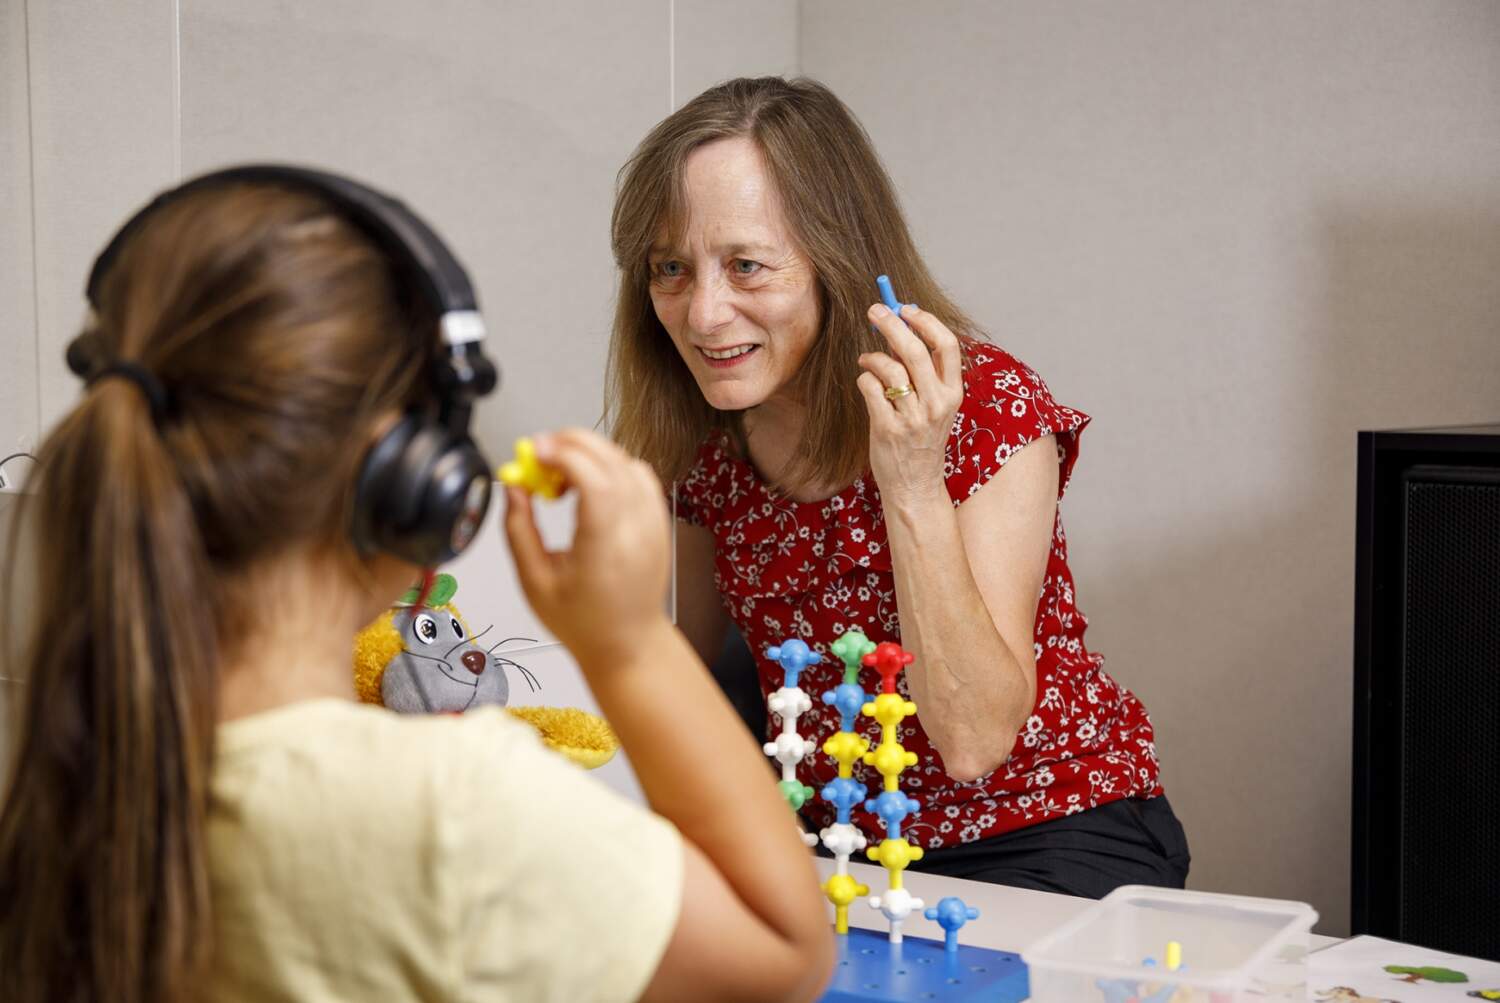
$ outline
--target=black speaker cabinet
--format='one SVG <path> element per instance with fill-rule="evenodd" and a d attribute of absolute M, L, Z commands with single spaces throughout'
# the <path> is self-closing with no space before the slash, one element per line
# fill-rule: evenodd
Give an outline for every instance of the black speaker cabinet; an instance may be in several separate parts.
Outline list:
<path fill-rule="evenodd" d="M 1457 953 L 1500 961 L 1500 425 L 1495 426 L 1360 433 L 1358 461 L 1352 883 L 1352 930 Z"/>

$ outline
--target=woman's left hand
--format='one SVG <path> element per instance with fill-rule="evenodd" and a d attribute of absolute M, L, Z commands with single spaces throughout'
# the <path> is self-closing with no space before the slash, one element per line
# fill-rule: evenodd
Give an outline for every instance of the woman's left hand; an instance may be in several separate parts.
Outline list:
<path fill-rule="evenodd" d="M 944 473 L 945 451 L 955 415 L 964 397 L 959 339 L 935 316 L 911 304 L 905 305 L 899 317 L 882 304 L 872 305 L 867 316 L 885 338 L 892 351 L 861 354 L 858 362 L 863 370 L 857 381 L 870 416 L 870 465 L 885 504 L 914 504 L 941 498 L 947 501 Z"/>

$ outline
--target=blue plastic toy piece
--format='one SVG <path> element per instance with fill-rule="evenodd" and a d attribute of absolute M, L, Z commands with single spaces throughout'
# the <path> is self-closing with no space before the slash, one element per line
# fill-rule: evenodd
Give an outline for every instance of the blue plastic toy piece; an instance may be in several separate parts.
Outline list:
<path fill-rule="evenodd" d="M 864 704 L 873 699 L 858 684 L 846 684 L 838 685 L 834 690 L 825 691 L 822 695 L 823 702 L 837 708 L 841 717 L 840 731 L 852 732 L 857 718 Z"/>
<path fill-rule="evenodd" d="M 875 798 L 865 802 L 865 810 L 874 813 L 880 817 L 885 826 L 889 839 L 901 839 L 901 825 L 907 815 L 918 810 L 920 806 L 917 801 L 897 791 L 884 791 Z"/>
<path fill-rule="evenodd" d="M 951 952 L 935 940 L 907 935 L 899 945 L 890 945 L 888 931 L 871 931 L 855 927 L 839 940 L 832 981 L 820 1003 L 906 1003 L 914 1000 L 932 1003 L 1019 1003 L 1029 997 L 1029 972 L 1017 954 L 964 945 Z"/>
<path fill-rule="evenodd" d="M 957 951 L 957 931 L 969 920 L 977 919 L 980 914 L 979 909 L 967 905 L 962 899 L 955 896 L 948 896 L 939 900 L 938 904 L 925 910 L 924 915 L 927 919 L 936 921 L 945 930 L 945 950 L 950 952 Z"/>
<path fill-rule="evenodd" d="M 807 667 L 820 663 L 824 658 L 821 654 L 810 649 L 807 644 L 799 639 L 787 639 L 779 645 L 766 648 L 766 658 L 778 662 L 784 671 L 784 686 L 788 688 L 797 688 L 800 675 Z"/>
<path fill-rule="evenodd" d="M 850 823 L 850 813 L 854 805 L 866 796 L 867 789 L 864 784 L 851 778 L 835 778 L 822 788 L 820 795 L 821 799 L 834 805 L 837 813 L 836 822 L 843 824 Z"/>
<path fill-rule="evenodd" d="M 882 301 L 891 311 L 899 316 L 903 305 L 896 298 L 889 276 L 881 275 L 877 277 L 876 282 Z"/>

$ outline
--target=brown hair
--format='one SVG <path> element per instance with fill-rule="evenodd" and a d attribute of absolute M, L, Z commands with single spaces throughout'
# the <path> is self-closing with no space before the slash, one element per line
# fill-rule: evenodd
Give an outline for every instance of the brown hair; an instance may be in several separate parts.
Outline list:
<path fill-rule="evenodd" d="M 827 88 L 814 80 L 765 77 L 734 79 L 707 90 L 659 123 L 644 139 L 620 172 L 612 220 L 612 247 L 620 279 L 606 381 L 605 415 L 618 442 L 653 466 L 664 481 L 679 478 L 689 470 L 699 444 L 716 428 L 743 435 L 739 413 L 719 412 L 708 404 L 656 315 L 649 294 L 649 249 L 665 227 L 674 238 L 686 215 L 685 164 L 692 151 L 717 140 L 747 136 L 758 147 L 798 245 L 814 266 L 823 316 L 822 328 L 797 380 L 809 416 L 799 450 L 777 480 L 849 483 L 868 466 L 868 414 L 856 384 L 859 354 L 889 349 L 881 336 L 870 331 L 865 311 L 877 298 L 875 276 L 888 273 L 903 302 L 916 302 L 961 336 L 983 337 L 931 276 L 910 235 L 891 182 L 864 131 L 847 107 Z"/>
<path fill-rule="evenodd" d="M 0 821 L 0 997 L 9 1002 L 178 1000 L 197 996 L 212 945 L 205 821 L 218 700 L 217 657 L 254 627 L 254 615 L 235 587 L 252 568 L 297 546 L 339 547 L 346 537 L 354 480 L 376 418 L 413 400 L 431 351 L 430 328 L 396 295 L 385 257 L 317 198 L 257 184 L 192 192 L 155 211 L 128 243 L 103 284 L 90 330 L 109 357 L 143 366 L 171 393 L 172 413 L 156 428 L 144 393 L 122 377 L 95 382 L 41 446 L 41 489 L 12 527 L 11 550 L 19 546 L 19 523 L 35 520 L 36 611 L 24 657 L 25 709 L 11 786 Z"/>

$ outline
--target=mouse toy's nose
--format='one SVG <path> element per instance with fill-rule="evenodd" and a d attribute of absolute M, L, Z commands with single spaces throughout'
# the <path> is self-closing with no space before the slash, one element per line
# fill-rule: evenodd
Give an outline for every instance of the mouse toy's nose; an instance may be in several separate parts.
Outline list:
<path fill-rule="evenodd" d="M 476 651 L 465 652 L 461 657 L 464 667 L 477 676 L 483 673 L 486 666 L 487 660 L 486 656 L 482 652 Z"/>

